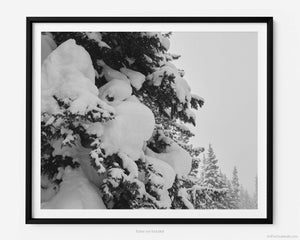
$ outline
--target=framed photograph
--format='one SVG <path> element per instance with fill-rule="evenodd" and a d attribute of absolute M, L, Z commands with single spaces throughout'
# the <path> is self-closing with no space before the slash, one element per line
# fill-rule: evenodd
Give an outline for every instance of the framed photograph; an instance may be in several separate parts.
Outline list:
<path fill-rule="evenodd" d="M 272 153 L 273 119 L 272 66 L 273 56 L 272 17 L 27 17 L 27 65 L 26 182 L 26 223 L 31 224 L 272 224 Z"/>

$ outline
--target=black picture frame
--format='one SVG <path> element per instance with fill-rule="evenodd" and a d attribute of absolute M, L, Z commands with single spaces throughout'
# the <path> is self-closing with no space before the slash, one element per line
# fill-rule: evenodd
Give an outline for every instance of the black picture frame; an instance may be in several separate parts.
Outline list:
<path fill-rule="evenodd" d="M 273 17 L 27 17 L 26 34 L 26 129 L 26 213 L 25 220 L 26 224 L 272 224 L 273 222 Z M 265 23 L 267 26 L 267 135 L 267 141 L 266 145 L 267 151 L 267 169 L 266 178 L 267 186 L 266 192 L 267 209 L 266 218 L 222 218 L 218 219 L 206 218 L 196 219 L 192 218 L 188 219 L 160 218 L 143 219 L 137 218 L 108 218 L 104 219 L 84 218 L 79 219 L 69 218 L 33 218 L 32 211 L 32 179 L 33 133 L 33 100 L 33 84 L 32 80 L 33 74 L 33 68 L 32 64 L 33 56 L 33 25 L 36 23 L 102 23 L 108 23 L 199 23 Z"/>

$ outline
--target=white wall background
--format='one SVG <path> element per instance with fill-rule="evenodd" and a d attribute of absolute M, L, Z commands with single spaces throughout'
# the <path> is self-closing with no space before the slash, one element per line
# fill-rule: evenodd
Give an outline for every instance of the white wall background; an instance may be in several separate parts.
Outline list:
<path fill-rule="evenodd" d="M 1 159 L 0 228 L 0 239 L 7 239 L 108 239 L 179 239 L 183 238 L 206 239 L 269 239 L 276 238 L 285 239 L 297 235 L 300 239 L 300 216 L 299 159 L 298 151 L 299 147 L 300 119 L 299 107 L 300 71 L 299 63 L 300 43 L 300 4 L 298 0 L 272 1 L 253 0 L 241 1 L 237 0 L 217 1 L 167 1 L 155 0 L 144 2 L 138 0 L 130 1 L 114 0 L 110 1 L 94 0 L 87 0 L 83 1 L 73 0 L 61 1 L 63 0 L 41 1 L 36 0 L 18 1 L 10 0 L 1 2 L 0 13 L 1 36 L 0 40 L 1 54 L 0 60 L 1 72 L 1 115 L 0 119 L 1 133 Z M 103 226 L 95 225 L 81 226 L 63 225 L 33 226 L 24 224 L 25 214 L 24 204 L 25 194 L 25 48 L 25 16 L 129 16 L 256 16 L 273 15 L 275 20 L 274 29 L 274 90 L 275 102 L 274 117 L 275 121 L 274 134 L 274 182 L 275 190 L 274 225 L 242 225 L 159 226 Z M 163 233 L 136 233 L 137 230 L 162 230 Z"/>

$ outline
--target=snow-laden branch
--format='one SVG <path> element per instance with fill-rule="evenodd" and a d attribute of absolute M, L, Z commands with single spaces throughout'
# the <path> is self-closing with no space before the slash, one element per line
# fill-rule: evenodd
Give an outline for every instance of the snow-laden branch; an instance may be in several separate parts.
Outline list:
<path fill-rule="evenodd" d="M 178 196 L 181 197 L 182 200 L 185 206 L 189 209 L 194 209 L 194 206 L 193 205 L 188 198 L 188 196 L 187 189 L 185 188 L 180 188 L 178 192 Z"/>

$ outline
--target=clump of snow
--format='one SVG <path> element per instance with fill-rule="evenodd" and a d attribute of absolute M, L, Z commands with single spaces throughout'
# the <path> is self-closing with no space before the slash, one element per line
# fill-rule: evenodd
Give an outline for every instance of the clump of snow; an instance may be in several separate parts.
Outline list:
<path fill-rule="evenodd" d="M 41 202 L 49 201 L 58 191 L 58 186 L 49 180 L 49 179 L 46 175 L 42 175 L 41 178 Z"/>
<path fill-rule="evenodd" d="M 101 141 L 101 147 L 105 149 L 106 155 L 110 155 L 121 152 L 128 155 L 131 159 L 136 160 L 140 157 L 143 148 L 144 142 L 148 140 L 151 136 L 154 129 L 155 119 L 154 121 L 154 116 L 150 109 L 144 105 L 138 102 L 132 101 L 124 101 L 115 107 L 116 114 L 114 119 L 105 123 L 103 123 L 104 127 L 103 135 Z"/>
<path fill-rule="evenodd" d="M 53 156 L 60 155 L 64 157 L 69 156 L 69 157 L 73 157 L 77 152 L 77 150 L 73 147 L 66 145 L 63 144 L 64 139 L 62 138 L 58 138 L 60 139 L 53 140 L 51 144 L 51 145 L 53 148 L 54 149 L 52 153 Z"/>
<path fill-rule="evenodd" d="M 60 185 L 60 188 L 57 194 L 48 201 L 43 203 L 41 207 L 44 209 L 106 209 L 106 208 L 100 196 L 100 194 L 96 187 L 92 184 L 91 184 L 83 173 L 81 168 L 77 169 L 72 169 L 69 167 L 67 167 L 64 172 L 63 179 Z"/>
<path fill-rule="evenodd" d="M 155 200 L 156 199 L 146 192 L 144 183 L 139 180 L 131 175 L 126 175 L 123 169 L 122 169 L 118 167 L 114 167 L 109 169 L 107 175 L 108 176 L 104 181 L 104 185 L 101 186 L 102 190 L 103 188 L 104 193 L 112 197 L 112 195 L 108 188 L 107 183 L 109 183 L 115 188 L 119 186 L 122 181 L 124 181 L 130 183 L 136 184 L 138 188 L 137 189 L 137 197 L 140 198 L 147 197 L 155 201 Z"/>
<path fill-rule="evenodd" d="M 97 63 L 99 65 L 103 68 L 102 73 L 107 81 L 110 81 L 114 79 L 125 80 L 123 81 L 129 82 L 129 80 L 126 75 L 114 69 L 109 66 L 102 60 L 98 60 Z"/>
<path fill-rule="evenodd" d="M 47 57 L 57 46 L 53 39 L 48 35 L 43 35 L 45 34 L 41 35 L 41 63 L 43 63 L 43 62 Z"/>
<path fill-rule="evenodd" d="M 99 47 L 102 48 L 107 48 L 111 49 L 111 48 L 108 44 L 103 41 L 102 42 L 102 37 L 100 33 L 98 32 L 87 32 L 85 33 L 89 39 L 95 40 L 98 44 Z"/>
<path fill-rule="evenodd" d="M 192 203 L 190 202 L 188 198 L 189 198 L 189 196 L 187 192 L 187 189 L 185 188 L 180 188 L 178 192 L 178 196 L 181 197 L 182 200 L 185 206 L 189 209 L 194 209 L 194 207 Z"/>
<path fill-rule="evenodd" d="M 64 168 L 63 167 L 59 167 L 58 169 L 58 173 L 56 174 L 55 179 L 60 180 L 61 180 L 64 173 Z"/>
<path fill-rule="evenodd" d="M 99 98 L 107 102 L 109 103 L 107 104 L 113 105 L 120 104 L 120 102 L 125 100 L 126 99 L 131 96 L 132 92 L 132 89 L 129 83 L 126 81 L 115 79 L 113 79 L 101 87 L 99 89 Z"/>
<path fill-rule="evenodd" d="M 164 186 L 164 188 L 168 189 L 171 188 L 174 182 L 175 178 L 175 173 L 172 167 L 168 164 L 162 160 L 149 156 L 145 155 L 145 157 L 146 163 L 151 164 L 153 168 L 155 171 L 156 172 L 162 175 L 161 177 L 154 174 L 153 173 L 151 177 L 152 182 L 156 182 L 156 184 L 160 184 L 159 183 Z"/>
<path fill-rule="evenodd" d="M 62 128 L 61 130 L 61 135 L 62 134 L 66 134 L 66 136 L 62 142 L 63 147 L 65 145 L 71 145 L 72 143 L 73 142 L 74 142 L 76 138 L 73 134 L 73 131 L 69 129 L 66 129 Z M 62 131 L 62 130 L 66 130 L 64 131 Z"/>
<path fill-rule="evenodd" d="M 58 70 L 58 73 L 52 73 L 54 74 L 58 74 L 53 76 L 51 75 L 47 77 L 52 77 L 51 79 L 45 79 L 45 84 L 52 80 L 57 82 L 62 80 L 56 78 L 54 79 L 52 78 L 56 76 L 61 76 L 61 69 L 75 68 L 76 69 L 69 69 L 77 72 L 78 74 L 78 71 L 87 78 L 93 83 L 95 82 L 95 74 L 94 69 L 92 65 L 92 61 L 87 51 L 81 46 L 77 45 L 74 39 L 69 39 L 60 45 L 51 55 L 47 60 L 48 64 L 44 64 L 47 68 L 49 63 L 49 69 L 45 69 L 48 74 L 48 70 Z"/>
<path fill-rule="evenodd" d="M 196 94 L 191 94 L 191 96 L 192 98 L 197 100 L 200 101 L 204 102 L 204 99 Z"/>
<path fill-rule="evenodd" d="M 158 193 L 160 199 L 158 200 L 160 201 L 156 201 L 156 204 L 161 208 L 167 208 L 167 209 L 171 207 L 172 201 L 169 195 L 169 192 L 165 189 L 157 189 L 157 193 Z"/>
<path fill-rule="evenodd" d="M 195 112 L 188 108 L 186 109 L 185 110 L 186 115 L 189 119 L 193 120 L 194 124 L 196 121 L 196 116 Z"/>
<path fill-rule="evenodd" d="M 48 117 L 50 118 L 46 121 L 45 126 L 47 126 L 53 124 L 56 119 L 54 116 L 50 116 L 52 117 Z"/>
<path fill-rule="evenodd" d="M 161 43 L 164 48 L 168 51 L 170 47 L 170 41 L 168 37 L 166 37 L 162 36 L 160 40 Z"/>
<path fill-rule="evenodd" d="M 191 130 L 184 124 L 175 122 L 174 125 L 179 129 L 182 131 L 187 131 L 188 132 Z"/>
<path fill-rule="evenodd" d="M 142 73 L 126 68 L 121 68 L 120 71 L 128 77 L 132 86 L 136 89 L 139 90 L 142 86 L 145 80 L 145 75 L 142 74 Z"/>
<path fill-rule="evenodd" d="M 86 133 L 90 135 L 96 135 L 97 137 L 101 137 L 101 134 L 102 136 L 104 130 L 103 129 L 103 124 L 99 122 L 93 122 L 95 123 L 91 123 L 87 125 L 86 129 Z"/>
<path fill-rule="evenodd" d="M 148 194 L 146 191 L 144 183 L 139 180 L 140 179 L 134 178 L 136 179 L 132 179 L 131 182 L 137 184 L 138 188 L 138 196 L 139 198 L 143 198 L 145 195 L 147 198 Z"/>
<path fill-rule="evenodd" d="M 133 58 L 126 57 L 125 59 L 126 59 L 129 65 L 130 65 L 134 64 L 136 60 Z"/>
<path fill-rule="evenodd" d="M 148 63 L 152 63 L 153 61 L 154 60 L 147 55 L 145 54 L 143 55 L 145 59 Z"/>
<path fill-rule="evenodd" d="M 167 61 L 167 57 L 163 52 L 159 51 L 158 50 L 155 54 L 155 55 L 157 58 L 158 66 L 161 67 L 165 65 Z"/>
<path fill-rule="evenodd" d="M 192 163 L 192 159 L 188 152 L 186 151 L 171 139 L 164 136 L 162 139 L 164 141 L 168 144 L 163 152 L 159 153 L 153 152 L 151 149 L 147 148 L 146 150 L 146 154 L 153 157 L 157 158 L 169 164 L 179 176 L 186 176 L 190 173 Z"/>
<path fill-rule="evenodd" d="M 80 146 L 77 147 L 78 151 L 74 157 L 76 159 L 78 159 L 78 161 L 80 164 L 81 168 L 86 176 L 89 180 L 92 183 L 98 187 L 100 187 L 106 177 L 106 174 L 104 173 L 100 173 L 91 165 L 90 150 L 91 149 L 84 148 Z M 96 164 L 97 164 L 96 160 L 95 163 Z"/>
<path fill-rule="evenodd" d="M 152 157 L 148 155 L 143 156 L 144 161 L 149 169 L 151 169 L 146 175 L 144 171 L 140 172 L 137 180 L 141 183 L 150 183 L 152 187 L 150 188 L 157 194 L 157 198 L 144 191 L 144 195 L 148 198 L 152 200 L 159 208 L 171 208 L 171 200 L 168 189 L 172 188 L 175 178 L 175 173 L 173 169 L 170 165 L 159 159 Z"/>
<path fill-rule="evenodd" d="M 172 62 L 169 61 L 165 63 L 164 66 L 169 67 L 175 70 L 175 74 L 177 70 L 178 72 L 179 70 L 177 68 Z"/>
<path fill-rule="evenodd" d="M 165 66 L 159 69 L 147 76 L 147 80 L 151 82 L 148 83 L 155 86 L 160 86 L 162 82 L 163 78 L 165 74 L 165 73 L 170 75 L 174 74 L 174 75 L 176 74 L 176 70 L 168 66 Z"/>
<path fill-rule="evenodd" d="M 97 168 L 97 173 L 100 174 L 104 174 L 106 170 L 106 169 L 103 164 L 104 163 L 104 159 L 102 155 L 102 151 L 100 147 L 99 149 L 99 144 L 100 140 L 99 139 L 95 139 L 97 140 L 93 142 L 92 145 L 93 146 L 97 145 L 97 147 L 93 150 L 90 152 L 90 156 L 93 160 Z"/>
<path fill-rule="evenodd" d="M 128 176 L 125 174 L 123 169 L 119 168 L 113 168 L 109 169 L 107 174 L 109 179 L 105 180 L 105 182 L 109 181 L 111 183 L 113 187 L 118 187 L 120 182 L 122 179 L 127 180 Z"/>
<path fill-rule="evenodd" d="M 70 39 L 58 46 L 45 60 L 42 66 L 42 112 L 55 113 L 59 113 L 59 107 L 57 102 L 54 98 L 54 96 L 60 99 L 66 99 L 70 101 L 70 105 L 69 109 L 71 113 L 84 115 L 88 111 L 95 110 L 104 114 L 114 113 L 112 112 L 115 111 L 104 102 L 98 98 L 98 90 L 94 83 L 95 83 L 95 71 L 92 64 L 92 61 L 87 51 L 82 47 L 76 44 L 74 39 Z"/>
<path fill-rule="evenodd" d="M 169 50 L 170 46 L 170 41 L 168 37 L 163 36 L 163 34 L 159 32 L 145 32 L 141 33 L 142 36 L 146 36 L 150 38 L 150 37 L 154 37 L 158 38 L 162 46 L 167 50 Z"/>
<path fill-rule="evenodd" d="M 180 102 L 184 102 L 189 101 L 191 100 L 191 96 L 190 94 L 191 90 L 186 80 L 179 75 L 176 75 L 175 80 L 174 78 L 175 83 L 176 93 L 177 96 L 180 101 Z"/>
<path fill-rule="evenodd" d="M 91 150 L 87 148 L 82 147 L 80 143 L 80 142 L 77 141 L 74 146 L 71 147 L 67 145 L 62 145 L 64 139 L 60 138 L 51 142 L 51 144 L 54 149 L 53 153 L 51 154 L 54 156 L 58 155 L 62 155 L 64 157 L 68 156 L 73 158 L 73 162 L 79 162 L 82 170 L 89 180 L 94 184 L 99 187 L 102 183 L 105 176 L 104 174 L 99 174 L 95 168 L 91 166 L 91 161 L 90 154 Z M 103 127 L 98 123 L 92 123 L 92 127 L 95 134 L 99 131 L 100 134 L 101 130 L 97 130 L 97 126 L 101 128 Z M 95 155 L 98 157 L 97 151 L 101 151 L 97 149 L 96 150 Z M 92 131 L 91 128 L 90 131 Z M 100 162 L 100 157 L 99 160 Z"/>
<path fill-rule="evenodd" d="M 123 167 L 128 170 L 129 174 L 129 177 L 133 179 L 133 178 L 137 178 L 138 176 L 138 168 L 133 159 L 131 159 L 128 155 L 123 153 L 124 152 L 120 152 L 119 151 L 118 156 L 122 159 Z"/>
<path fill-rule="evenodd" d="M 128 101 L 140 103 L 140 101 L 135 95 L 131 95 L 130 97 L 125 100 Z"/>
<path fill-rule="evenodd" d="M 185 79 L 181 77 L 181 76 L 178 70 L 173 64 L 169 63 L 167 63 L 162 67 L 146 77 L 149 82 L 149 84 L 156 86 L 160 86 L 165 75 L 165 74 L 174 76 L 174 84 L 171 85 L 176 93 L 178 100 L 183 103 L 188 102 L 191 100 L 191 91 L 190 87 Z"/>

